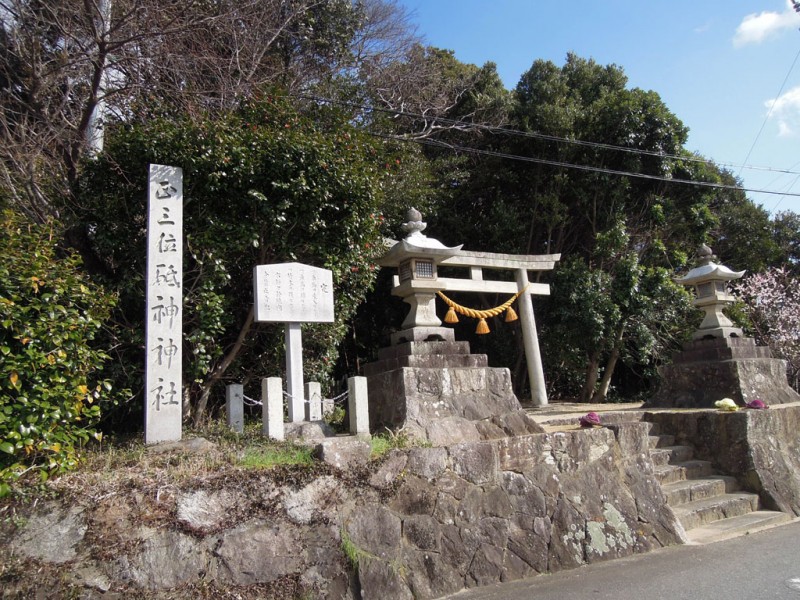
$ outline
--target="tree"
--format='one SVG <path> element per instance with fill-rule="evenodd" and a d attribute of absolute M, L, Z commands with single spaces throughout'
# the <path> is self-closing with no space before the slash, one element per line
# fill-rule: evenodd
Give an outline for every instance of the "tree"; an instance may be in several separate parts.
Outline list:
<path fill-rule="evenodd" d="M 621 362 L 656 361 L 677 338 L 680 319 L 670 321 L 676 328 L 662 328 L 659 323 L 661 305 L 676 302 L 675 313 L 681 313 L 686 301 L 667 276 L 686 262 L 686 248 L 700 243 L 711 222 L 702 218 L 705 199 L 692 189 L 680 188 L 661 180 L 622 176 L 618 173 L 638 173 L 659 178 L 696 167 L 673 157 L 683 155 L 687 130 L 654 92 L 628 88 L 624 71 L 615 65 L 603 66 L 570 54 L 562 68 L 546 61 L 536 61 L 516 86 L 512 122 L 521 132 L 517 135 L 497 135 L 481 139 L 479 149 L 550 162 L 513 161 L 500 156 L 472 158 L 469 173 L 451 191 L 441 210 L 437 225 L 451 236 L 447 243 L 459 243 L 468 238 L 474 249 L 525 254 L 561 253 L 565 260 L 553 275 L 553 297 L 539 313 L 544 337 L 573 340 L 557 352 L 546 352 L 559 364 L 570 365 L 584 374 L 580 387 L 583 399 L 604 400 L 611 385 L 610 379 Z M 524 369 L 515 370 L 517 389 L 522 388 Z M 595 170 L 573 169 L 565 165 L 585 166 Z M 573 318 L 560 313 L 568 305 Z M 642 298 L 642 291 L 656 296 Z M 470 214 L 469 223 L 461 217 Z"/>
<path fill-rule="evenodd" d="M 381 245 L 380 181 L 391 168 L 377 144 L 340 120 L 329 133 L 292 110 L 281 98 L 266 96 L 261 101 L 247 102 L 237 111 L 204 119 L 161 119 L 112 131 L 105 154 L 88 166 L 78 185 L 79 216 L 104 271 L 100 279 L 119 292 L 120 306 L 115 317 L 119 364 L 131 367 L 134 372 L 121 375 L 137 393 L 132 409 L 141 407 L 142 323 L 144 316 L 144 204 L 143 183 L 148 163 L 180 165 L 184 170 L 184 234 L 185 238 L 184 301 L 185 412 L 199 419 L 205 414 L 214 388 L 227 378 L 259 377 L 282 371 L 283 336 L 281 327 L 253 324 L 252 297 L 252 268 L 258 264 L 298 261 L 333 270 L 336 324 L 308 326 L 304 338 L 307 372 L 324 383 L 330 375 L 348 321 L 375 278 L 372 258 Z M 338 118 L 332 113 L 318 122 L 330 125 Z"/>
<path fill-rule="evenodd" d="M 495 63 L 486 63 L 483 67 L 462 63 L 455 58 L 452 51 L 415 44 L 399 59 L 383 64 L 367 60 L 363 67 L 368 98 L 364 99 L 380 111 L 374 120 L 379 129 L 387 130 L 404 139 L 415 140 L 437 137 L 446 132 L 476 132 L 488 125 L 500 125 L 505 121 L 509 103 L 509 98 L 496 71 Z"/>
<path fill-rule="evenodd" d="M 795 275 L 800 275 L 800 215 L 790 211 L 784 211 L 774 215 L 772 222 L 775 242 L 778 248 L 778 255 L 777 260 L 773 262 L 771 266 L 785 266 Z"/>
<path fill-rule="evenodd" d="M 172 111 L 174 115 L 231 110 L 265 84 L 279 83 L 292 92 L 312 90 L 338 78 L 351 77 L 364 61 L 382 61 L 401 52 L 393 46 L 409 44 L 404 11 L 391 0 L 367 0 L 355 3 L 345 0 L 192 0 L 180 3 L 165 3 L 158 0 L 106 0 L 77 3 L 61 0 L 0 0 L 0 106 L 0 200 L 13 203 L 33 220 L 41 222 L 66 210 L 71 205 L 54 205 L 54 198 L 68 198 L 83 159 L 92 152 L 95 122 L 106 125 L 151 118 L 154 112 Z"/>
<path fill-rule="evenodd" d="M 733 286 L 734 293 L 743 303 L 754 332 L 757 343 L 769 347 L 775 356 L 787 361 L 788 377 L 790 385 L 800 392 L 800 281 L 785 267 L 771 267 L 764 272 L 751 274 Z"/>

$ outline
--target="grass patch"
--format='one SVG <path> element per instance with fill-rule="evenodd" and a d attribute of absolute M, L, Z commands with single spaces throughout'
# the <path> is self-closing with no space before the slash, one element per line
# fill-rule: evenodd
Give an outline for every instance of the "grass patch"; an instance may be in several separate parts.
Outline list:
<path fill-rule="evenodd" d="M 281 444 L 272 444 L 259 447 L 252 447 L 246 448 L 238 462 L 242 466 L 249 468 L 260 468 L 267 469 L 279 466 L 293 465 L 298 466 L 311 466 L 314 461 L 311 447 L 285 443 Z"/>
<path fill-rule="evenodd" d="M 386 429 L 386 431 L 375 435 L 370 439 L 371 449 L 371 459 L 379 459 L 393 449 L 405 449 L 410 447 L 416 445 L 415 440 L 411 439 L 405 431 L 401 430 L 396 432 Z"/>

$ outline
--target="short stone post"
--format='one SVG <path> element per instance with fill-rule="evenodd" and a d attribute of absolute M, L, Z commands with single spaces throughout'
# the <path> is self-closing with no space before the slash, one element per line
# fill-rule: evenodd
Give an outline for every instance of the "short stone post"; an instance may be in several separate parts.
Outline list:
<path fill-rule="evenodd" d="M 317 382 L 309 382 L 305 384 L 305 396 L 306 400 L 305 411 L 306 421 L 318 421 L 322 419 L 322 402 L 321 385 Z"/>
<path fill-rule="evenodd" d="M 322 417 L 328 416 L 332 415 L 335 409 L 335 403 L 333 399 L 323 398 L 321 407 L 322 411 Z"/>
<path fill-rule="evenodd" d="M 243 386 L 240 384 L 230 384 L 226 386 L 226 421 L 228 427 L 237 433 L 243 433 L 244 416 L 243 415 Z"/>
<path fill-rule="evenodd" d="M 370 437 L 368 406 L 368 399 L 367 378 L 360 376 L 348 378 L 348 405 L 350 425 L 350 433 L 362 437 Z"/>
<path fill-rule="evenodd" d="M 262 378 L 262 433 L 271 438 L 278 441 L 283 441 L 285 438 L 283 416 L 283 388 L 281 378 L 276 377 Z"/>

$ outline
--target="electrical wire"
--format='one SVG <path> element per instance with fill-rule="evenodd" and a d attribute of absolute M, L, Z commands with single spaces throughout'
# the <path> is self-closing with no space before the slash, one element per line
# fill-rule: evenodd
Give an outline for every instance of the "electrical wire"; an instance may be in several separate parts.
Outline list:
<path fill-rule="evenodd" d="M 752 144 L 743 162 L 746 164 L 750 157 L 772 113 L 777 101 L 780 97 L 787 82 L 800 56 L 800 51 L 799 49 L 786 75 L 775 99 L 772 103 Z M 741 167 L 740 170 L 737 176 L 741 174 Z"/>
<path fill-rule="evenodd" d="M 566 138 L 552 135 L 518 130 L 495 126 L 474 123 L 438 116 L 433 117 L 417 113 L 378 107 L 371 107 L 353 102 L 320 97 L 311 95 L 295 94 L 293 97 L 354 108 L 363 111 L 374 112 L 420 119 L 454 125 L 468 125 L 477 130 L 514 136 L 545 140 L 587 147 L 591 147 L 629 153 L 705 164 L 717 167 L 727 167 L 743 169 L 774 172 L 779 174 L 800 175 L 798 171 L 743 164 L 727 163 L 719 163 L 693 155 L 679 155 L 583 140 Z M 397 140 L 403 136 L 394 136 Z M 408 137 L 409 141 L 415 141 Z"/>
<path fill-rule="evenodd" d="M 670 183 L 683 184 L 725 190 L 738 190 L 746 192 L 770 194 L 796 197 L 800 197 L 800 193 L 793 193 L 747 188 L 735 185 L 680 179 L 646 174 L 564 162 L 512 154 L 445 143 L 437 140 L 406 138 L 371 132 L 367 132 L 372 136 L 399 141 L 415 143 L 478 155 L 491 156 L 506 159 L 572 169 L 665 182 Z"/>

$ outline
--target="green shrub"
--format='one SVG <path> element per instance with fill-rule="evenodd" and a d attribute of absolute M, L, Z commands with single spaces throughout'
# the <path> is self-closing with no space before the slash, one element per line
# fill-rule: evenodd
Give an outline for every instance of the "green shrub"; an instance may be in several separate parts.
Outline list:
<path fill-rule="evenodd" d="M 107 355 L 92 347 L 91 343 L 112 308 L 113 298 L 91 283 L 79 270 L 80 258 L 71 254 L 59 255 L 53 226 L 28 225 L 10 211 L 2 212 L 0 232 L 0 253 L 4 257 L 0 269 L 0 497 L 10 492 L 10 483 L 26 473 L 33 473 L 45 480 L 49 474 L 72 468 L 78 463 L 80 446 L 89 440 L 101 437 L 93 428 L 100 414 L 100 402 L 108 397 L 111 385 L 96 378 Z"/>
<path fill-rule="evenodd" d="M 376 269 L 373 261 L 382 247 L 381 184 L 390 165 L 377 141 L 358 132 L 339 115 L 315 121 L 301 116 L 283 100 L 265 98 L 251 101 L 231 113 L 154 119 L 109 129 L 104 154 L 86 166 L 77 187 L 76 223 L 87 233 L 87 244 L 105 268 L 97 280 L 117 292 L 120 300 L 114 316 L 115 353 L 128 368 L 117 373 L 118 386 L 142 391 L 141 347 L 143 342 L 147 204 L 144 192 L 148 163 L 181 166 L 184 178 L 183 347 L 184 414 L 199 424 L 222 395 L 224 381 L 243 380 L 255 374 L 281 374 L 284 367 L 284 329 L 281 325 L 252 322 L 254 265 L 299 262 L 332 270 L 336 322 L 303 325 L 304 368 L 309 378 L 330 387 L 335 361 L 349 321 L 374 281 Z M 139 422 L 143 398 L 139 396 L 119 408 L 121 428 Z"/>

